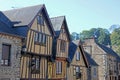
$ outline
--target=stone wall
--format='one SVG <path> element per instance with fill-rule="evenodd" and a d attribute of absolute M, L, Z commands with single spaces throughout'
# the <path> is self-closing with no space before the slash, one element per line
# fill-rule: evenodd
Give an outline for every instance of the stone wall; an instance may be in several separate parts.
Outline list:
<path fill-rule="evenodd" d="M 19 80 L 20 78 L 20 59 L 21 45 L 21 39 L 17 37 L 9 36 L 4 34 L 0 34 L 0 80 Z M 11 46 L 11 50 L 10 54 L 11 53 L 10 59 L 11 63 L 10 61 L 10 66 L 3 66 L 1 65 L 2 51 L 2 46 L 3 42 L 5 44 L 10 44 Z"/>

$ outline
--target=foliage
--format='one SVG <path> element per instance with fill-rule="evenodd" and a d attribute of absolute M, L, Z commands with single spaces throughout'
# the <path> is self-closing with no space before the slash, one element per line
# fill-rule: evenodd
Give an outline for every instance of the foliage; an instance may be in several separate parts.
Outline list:
<path fill-rule="evenodd" d="M 108 30 L 107 29 L 99 28 L 93 28 L 89 30 L 85 30 L 81 32 L 83 33 L 80 33 L 80 39 L 83 40 L 87 38 L 95 37 L 99 44 L 100 43 L 106 45 L 110 45 L 111 43 L 110 38 L 110 34 Z"/>
<path fill-rule="evenodd" d="M 79 40 L 80 39 L 80 35 L 78 33 L 74 32 L 71 34 L 71 39 L 74 40 Z"/>
<path fill-rule="evenodd" d="M 114 50 L 118 53 L 120 54 L 120 28 L 118 28 L 114 30 L 111 34 L 110 39 L 111 37 L 111 42 Z"/>

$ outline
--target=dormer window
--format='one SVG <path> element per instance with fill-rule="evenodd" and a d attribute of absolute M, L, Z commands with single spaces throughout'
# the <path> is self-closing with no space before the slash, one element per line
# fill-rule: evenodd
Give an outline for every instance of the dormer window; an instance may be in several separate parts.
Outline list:
<path fill-rule="evenodd" d="M 79 61 L 80 59 L 80 52 L 77 51 L 76 54 L 76 60 Z"/>
<path fill-rule="evenodd" d="M 42 16 L 37 16 L 37 20 L 38 24 L 43 25 L 44 25 L 44 20 Z"/>

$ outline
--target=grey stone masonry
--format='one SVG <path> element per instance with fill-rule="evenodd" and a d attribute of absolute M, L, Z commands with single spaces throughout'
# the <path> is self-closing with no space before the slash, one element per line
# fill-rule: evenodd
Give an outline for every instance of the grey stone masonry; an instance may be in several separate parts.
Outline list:
<path fill-rule="evenodd" d="M 18 37 L 11 36 L 3 34 L 0 34 L 0 80 L 20 80 L 20 59 L 21 53 L 20 55 L 21 49 L 21 39 Z M 7 44 L 11 45 L 10 56 L 10 66 L 5 66 L 1 65 L 2 53 L 2 44 Z"/>

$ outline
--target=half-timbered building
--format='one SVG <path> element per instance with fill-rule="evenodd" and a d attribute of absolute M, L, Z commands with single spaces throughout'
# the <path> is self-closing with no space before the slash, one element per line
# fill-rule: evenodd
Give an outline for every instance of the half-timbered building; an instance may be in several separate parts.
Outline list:
<path fill-rule="evenodd" d="M 13 29 L 17 32 L 16 34 L 21 36 L 23 37 L 22 42 L 22 46 L 20 62 L 20 79 L 23 80 L 46 80 L 48 75 L 48 61 L 52 54 L 52 43 L 54 35 L 54 33 L 52 25 L 48 15 L 47 11 L 45 7 L 45 5 L 36 5 L 38 6 L 24 7 L 26 8 L 15 9 L 7 11 L 4 11 L 4 13 L 11 21 L 13 25 Z"/>
<path fill-rule="evenodd" d="M 67 71 L 66 73 L 67 67 L 67 65 L 68 51 L 70 39 L 70 36 L 67 24 L 65 17 L 66 16 L 61 16 L 52 18 L 51 17 L 51 21 L 53 25 L 53 27 L 55 31 L 55 36 L 53 45 L 53 49 L 52 62 L 49 62 L 48 69 L 49 72 L 47 73 L 49 74 L 48 77 L 49 79 L 56 80 L 66 80 L 67 74 L 66 76 Z"/>
<path fill-rule="evenodd" d="M 67 80 L 87 80 L 88 79 L 87 74 L 87 69 L 89 65 L 88 64 L 87 58 L 86 57 L 82 46 L 79 40 L 75 40 L 71 42 L 69 48 L 69 56 L 68 61 L 69 61 L 68 65 L 67 76 Z"/>

